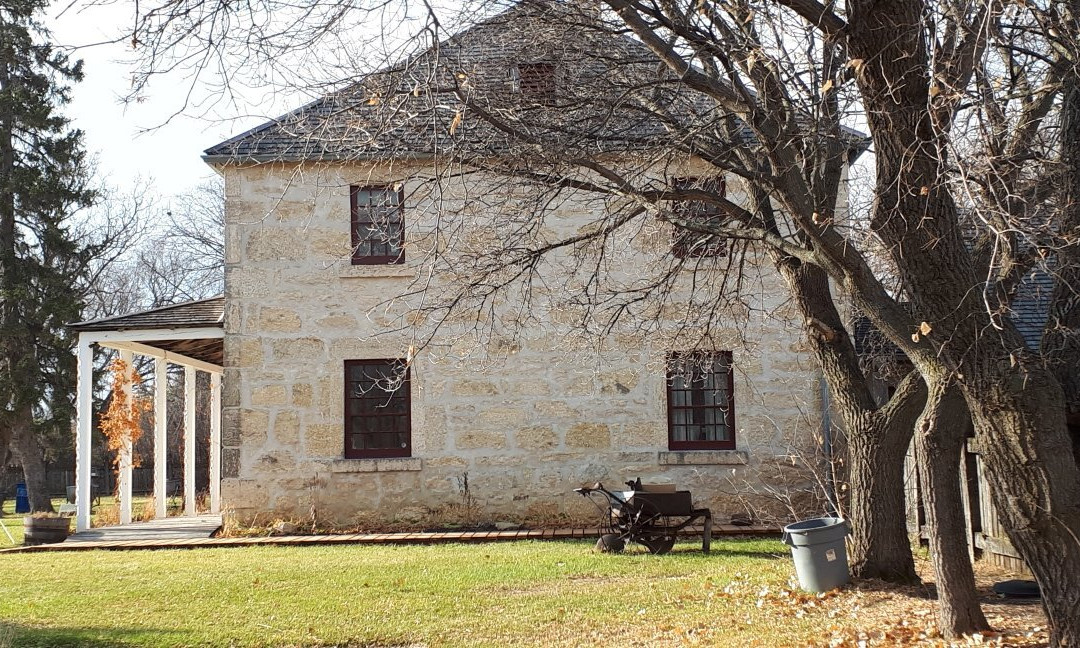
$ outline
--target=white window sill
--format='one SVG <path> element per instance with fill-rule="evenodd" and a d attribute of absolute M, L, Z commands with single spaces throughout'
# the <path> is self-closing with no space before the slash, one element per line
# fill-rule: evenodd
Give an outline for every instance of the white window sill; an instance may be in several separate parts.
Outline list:
<path fill-rule="evenodd" d="M 745 465 L 748 461 L 748 452 L 739 450 L 682 450 L 680 451 L 660 451 L 658 455 L 659 465 Z"/>
<path fill-rule="evenodd" d="M 329 470 L 333 473 L 360 473 L 421 471 L 423 462 L 417 457 L 398 457 L 393 458 L 349 459 L 341 459 L 331 462 Z"/>
<path fill-rule="evenodd" d="M 415 268 L 405 264 L 387 264 L 383 265 L 348 265 L 341 268 L 338 274 L 342 278 L 382 278 L 413 277 L 417 274 Z"/>

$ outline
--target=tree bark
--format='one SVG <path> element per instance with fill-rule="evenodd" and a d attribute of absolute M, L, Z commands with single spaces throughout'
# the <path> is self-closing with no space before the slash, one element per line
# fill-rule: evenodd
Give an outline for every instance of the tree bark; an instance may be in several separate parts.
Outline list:
<path fill-rule="evenodd" d="M 1064 243 L 1055 250 L 1056 263 L 1054 268 L 1055 280 L 1048 317 L 1040 347 L 1041 353 L 1063 389 L 1066 400 L 1066 411 L 1071 423 L 1080 423 L 1080 77 L 1080 39 L 1075 36 L 1080 28 L 1080 2 L 1073 0 L 1064 23 L 1068 32 L 1074 34 L 1073 70 L 1064 76 L 1061 106 L 1061 147 L 1063 180 L 1061 202 L 1062 223 L 1059 230 L 1064 233 Z M 1072 438 L 1075 459 L 1080 462 L 1080 434 Z"/>
<path fill-rule="evenodd" d="M 1044 369 L 1033 368 L 1025 375 L 986 372 L 986 377 L 971 387 L 965 387 L 965 396 L 974 417 L 981 456 L 989 478 L 994 505 L 1011 541 L 1040 585 L 1043 605 L 1049 619 L 1052 646 L 1078 646 L 1080 642 L 1080 585 L 1075 576 L 1080 572 L 1080 474 L 1072 455 L 1071 442 L 1065 432 L 1064 399 L 1060 386 Z"/>
<path fill-rule="evenodd" d="M 952 638 L 990 628 L 979 603 L 970 556 L 958 467 L 970 418 L 961 392 L 955 387 L 949 386 L 946 380 L 930 380 L 925 408 L 918 422 L 915 437 L 918 467 L 929 535 L 930 555 L 936 578 L 939 628 L 946 637 Z"/>
<path fill-rule="evenodd" d="M 910 441 L 918 411 L 922 403 L 921 392 L 922 380 L 910 375 L 896 392 L 916 392 L 916 395 L 903 395 L 896 409 L 868 414 L 857 421 L 848 436 L 850 516 L 852 520 L 851 553 L 851 573 L 860 578 L 877 578 L 896 583 L 918 583 L 907 530 L 904 502 L 903 459 Z"/>
<path fill-rule="evenodd" d="M 30 507 L 32 512 L 54 512 L 49 491 L 48 492 L 44 461 L 40 444 L 34 434 L 30 421 L 30 412 L 26 411 L 24 420 L 28 423 L 17 423 L 13 432 L 11 443 L 12 454 L 22 468 L 24 479 L 28 492 Z"/>

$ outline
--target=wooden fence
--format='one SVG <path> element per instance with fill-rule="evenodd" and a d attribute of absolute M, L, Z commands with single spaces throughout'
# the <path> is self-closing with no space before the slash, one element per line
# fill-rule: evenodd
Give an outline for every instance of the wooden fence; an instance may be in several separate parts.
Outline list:
<path fill-rule="evenodd" d="M 1018 572 L 1027 572 L 1026 566 L 1010 542 L 996 512 L 975 439 L 969 438 L 959 465 L 966 522 L 969 552 L 973 560 L 977 559 Z M 905 459 L 905 489 L 908 530 L 911 535 L 917 535 L 922 539 L 926 539 L 925 520 L 920 494 L 915 451 L 913 442 Z"/>
<path fill-rule="evenodd" d="M 74 486 L 74 470 L 46 470 L 46 486 L 51 497 L 66 497 L 68 487 Z M 153 492 L 153 465 L 134 468 L 132 472 L 132 492 L 136 495 L 147 495 Z M 114 494 L 116 490 L 116 476 L 110 471 L 94 471 L 92 481 L 94 496 Z M 21 473 L 14 471 L 0 474 L 0 499 L 15 499 L 15 484 L 23 480 Z M 171 496 L 179 496 L 182 484 L 179 475 L 173 475 L 167 482 L 167 493 Z M 204 470 L 197 470 L 196 484 L 206 484 L 208 478 Z"/>
<path fill-rule="evenodd" d="M 1011 544 L 1003 527 L 1000 523 L 992 499 L 989 486 L 975 440 L 969 439 L 965 453 L 974 469 L 973 482 L 977 491 L 976 501 L 965 504 L 968 520 L 976 519 L 977 525 L 971 529 L 974 546 L 981 551 L 981 558 L 993 564 L 1018 571 L 1027 571 L 1026 566 L 1018 553 Z"/>

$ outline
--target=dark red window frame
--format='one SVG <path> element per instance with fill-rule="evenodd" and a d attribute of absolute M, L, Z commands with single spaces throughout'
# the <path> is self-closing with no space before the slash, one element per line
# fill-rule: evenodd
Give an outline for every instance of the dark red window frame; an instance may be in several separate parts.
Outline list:
<path fill-rule="evenodd" d="M 703 241 L 706 235 L 676 226 L 672 241 L 672 253 L 679 258 L 694 258 L 723 257 L 727 255 L 728 243 L 726 238 L 717 235 L 709 236 Z M 714 205 L 697 201 L 684 201 L 671 204 L 675 214 L 688 220 L 719 220 L 722 216 L 720 209 Z M 717 193 L 722 197 L 726 195 L 726 183 L 723 177 L 707 178 L 689 178 L 675 178 L 672 184 L 674 189 L 700 188 L 706 191 Z"/>
<path fill-rule="evenodd" d="M 400 359 L 374 359 L 370 360 L 345 360 L 344 365 L 344 457 L 351 458 L 411 457 L 411 394 L 409 370 Z M 390 381 L 400 376 L 400 380 L 393 391 L 387 391 Z M 404 375 L 399 374 L 404 368 Z"/>
<path fill-rule="evenodd" d="M 670 450 L 712 450 L 735 449 L 735 408 L 732 351 L 721 351 L 713 353 L 701 353 L 689 355 L 673 354 L 669 357 L 666 385 L 668 414 L 668 441 Z M 705 389 L 706 372 L 712 373 L 724 380 L 726 388 L 726 402 L 722 405 L 715 403 L 714 390 Z M 726 431 L 727 439 L 689 438 L 690 436 L 709 437 L 721 420 Z M 727 367 L 725 372 L 715 371 L 720 366 Z M 674 382 L 681 378 L 682 387 L 678 387 Z M 678 435 L 680 425 L 686 434 Z"/>
<path fill-rule="evenodd" d="M 387 186 L 350 186 L 350 222 L 352 253 L 351 261 L 353 265 L 398 264 L 404 263 L 404 200 L 403 190 Z M 380 194 L 392 199 L 384 204 L 373 204 L 372 196 Z M 397 254 L 392 247 L 394 242 L 397 242 Z"/>

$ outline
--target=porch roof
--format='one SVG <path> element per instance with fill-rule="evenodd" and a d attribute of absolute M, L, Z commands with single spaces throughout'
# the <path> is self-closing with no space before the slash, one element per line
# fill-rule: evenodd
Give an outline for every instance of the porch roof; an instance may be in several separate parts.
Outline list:
<path fill-rule="evenodd" d="M 79 322 L 70 324 L 71 329 L 78 331 L 114 331 L 134 329 L 150 329 L 188 327 L 222 326 L 224 306 L 224 295 L 186 302 L 133 313 Z"/>
<path fill-rule="evenodd" d="M 221 335 L 192 337 L 192 329 L 219 329 L 223 328 L 224 296 L 219 296 L 186 302 L 138 312 L 70 324 L 71 329 L 80 333 L 100 333 L 103 341 L 112 337 L 108 333 L 138 332 L 138 336 L 131 336 L 130 341 L 218 366 L 223 365 L 223 339 Z M 126 336 L 120 335 L 115 340 L 120 340 Z"/>

